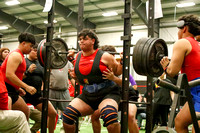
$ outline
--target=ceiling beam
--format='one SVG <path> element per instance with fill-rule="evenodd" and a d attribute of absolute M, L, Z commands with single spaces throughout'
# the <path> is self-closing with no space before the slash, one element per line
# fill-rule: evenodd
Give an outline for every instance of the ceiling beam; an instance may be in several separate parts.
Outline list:
<path fill-rule="evenodd" d="M 132 3 L 132 7 L 133 9 L 138 15 L 144 23 L 146 25 L 148 25 L 147 17 L 146 12 L 146 3 L 144 3 L 140 0 L 134 0 Z"/>
<path fill-rule="evenodd" d="M 1 21 L 8 24 L 17 30 L 17 31 L 22 32 L 28 32 L 34 34 L 43 34 L 44 32 L 45 31 L 41 29 L 22 20 L 15 17 L 2 11 L 1 9 L 0 12 L 0 17 L 1 15 L 0 19 Z"/>
<path fill-rule="evenodd" d="M 19 32 L 27 32 L 31 33 L 35 35 L 36 34 L 44 34 L 44 30 L 37 27 L 26 22 L 11 15 L 6 13 L 1 10 L 0 11 L 0 17 L 1 15 L 0 20 L 4 23 L 9 24 L 10 26 L 14 28 Z M 37 38 L 36 36 L 36 41 L 39 42 L 42 38 L 38 36 Z"/>
<path fill-rule="evenodd" d="M 69 8 L 63 5 L 56 1 L 55 2 L 55 13 L 59 14 L 60 16 L 64 17 L 64 19 L 68 21 L 70 24 L 76 28 L 78 27 L 77 23 L 78 19 L 78 14 L 75 12 L 74 12 Z M 86 19 L 82 22 L 84 23 L 83 26 L 84 28 L 88 28 L 95 29 L 96 27 L 96 25 L 88 20 L 89 19 Z M 45 4 L 45 1 L 43 0 L 32 0 L 38 3 L 42 6 L 46 5 Z"/>

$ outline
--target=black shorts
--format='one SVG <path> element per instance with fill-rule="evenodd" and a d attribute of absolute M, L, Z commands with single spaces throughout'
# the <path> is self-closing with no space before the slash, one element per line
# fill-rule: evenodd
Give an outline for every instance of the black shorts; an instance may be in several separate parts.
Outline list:
<path fill-rule="evenodd" d="M 129 101 L 132 101 L 137 102 L 137 100 L 139 97 L 138 96 L 139 92 L 135 90 L 134 90 L 132 86 L 129 86 Z M 119 111 L 121 111 L 122 107 L 122 103 L 120 103 L 119 107 Z M 129 103 L 132 104 L 134 103 Z M 121 93 L 122 93 L 122 92 L 121 91 Z"/>
<path fill-rule="evenodd" d="M 8 94 L 11 98 L 12 100 L 12 104 L 13 104 L 18 100 L 19 96 L 19 92 L 11 85 L 5 82 L 6 88 L 7 86 Z"/>
<path fill-rule="evenodd" d="M 136 90 L 132 89 L 129 89 L 129 101 L 133 101 L 137 102 L 137 101 L 139 97 L 138 96 L 138 92 L 137 94 Z"/>
<path fill-rule="evenodd" d="M 93 110 L 99 109 L 98 108 L 99 104 L 105 99 L 109 98 L 115 100 L 118 104 L 119 106 L 121 96 L 120 95 L 120 87 L 118 85 L 114 85 L 107 88 L 104 88 L 98 92 L 94 93 L 89 93 L 85 90 L 83 90 L 82 94 L 77 97 L 78 98 L 79 98 L 89 105 Z"/>
<path fill-rule="evenodd" d="M 36 93 L 33 95 L 32 95 L 27 92 L 26 91 L 26 95 L 23 97 L 26 103 L 29 103 L 33 105 L 33 106 L 37 106 L 38 104 L 42 103 L 41 95 L 42 94 Z"/>

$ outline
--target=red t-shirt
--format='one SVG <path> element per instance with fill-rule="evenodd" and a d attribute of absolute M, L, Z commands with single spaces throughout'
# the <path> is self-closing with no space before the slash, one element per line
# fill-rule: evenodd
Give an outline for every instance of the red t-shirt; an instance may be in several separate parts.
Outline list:
<path fill-rule="evenodd" d="M 189 41 L 192 47 L 192 49 L 190 53 L 186 56 L 185 57 L 181 70 L 181 73 L 186 73 L 188 80 L 189 81 L 190 81 L 199 77 L 200 77 L 200 43 L 197 41 L 192 37 L 188 37 L 184 39 L 187 39 Z"/>
<path fill-rule="evenodd" d="M 13 86 L 17 91 L 19 88 L 19 87 L 11 82 L 11 81 L 6 78 L 6 70 L 7 62 L 9 55 L 13 53 L 13 52 L 17 52 L 21 54 L 22 60 L 22 62 L 18 67 L 15 73 L 17 77 L 21 80 L 23 79 L 23 75 L 26 70 L 26 62 L 24 56 L 20 50 L 18 49 L 15 50 L 10 53 L 9 54 L 6 58 L 2 64 L 1 68 L 3 76 L 5 80 L 5 82 Z"/>
<path fill-rule="evenodd" d="M 6 92 L 2 93 L 0 93 L 0 110 L 8 110 L 8 93 Z"/>
<path fill-rule="evenodd" d="M 0 72 L 0 110 L 8 110 L 8 94 L 7 89 L 5 85 L 4 79 L 1 70 Z"/>

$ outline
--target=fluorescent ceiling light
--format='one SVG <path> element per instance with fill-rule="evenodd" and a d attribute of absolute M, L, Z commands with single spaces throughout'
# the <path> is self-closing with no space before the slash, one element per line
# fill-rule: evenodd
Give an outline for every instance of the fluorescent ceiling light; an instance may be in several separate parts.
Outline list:
<path fill-rule="evenodd" d="M 9 28 L 6 26 L 0 26 L 0 30 L 4 30 Z"/>
<path fill-rule="evenodd" d="M 21 3 L 17 0 L 13 0 L 5 2 L 6 5 L 10 6 L 19 4 Z"/>
<path fill-rule="evenodd" d="M 45 20 L 44 23 L 47 24 L 48 22 L 49 21 Z M 57 23 L 57 21 L 55 20 L 53 20 L 53 23 Z"/>
<path fill-rule="evenodd" d="M 186 3 L 182 3 L 175 5 L 180 8 L 185 7 L 194 6 L 196 4 L 193 2 L 190 2 Z"/>
<path fill-rule="evenodd" d="M 101 14 L 106 17 L 109 16 L 114 16 L 118 15 L 118 13 L 113 11 L 114 12 L 108 12 Z"/>

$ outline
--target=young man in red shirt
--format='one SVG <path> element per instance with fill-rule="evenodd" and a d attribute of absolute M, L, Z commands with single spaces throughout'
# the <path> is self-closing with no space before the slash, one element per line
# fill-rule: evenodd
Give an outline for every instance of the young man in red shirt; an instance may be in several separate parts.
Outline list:
<path fill-rule="evenodd" d="M 173 77 L 179 73 L 180 70 L 182 74 L 183 73 L 186 73 L 188 81 L 192 81 L 192 80 L 200 78 L 200 44 L 199 42 L 195 40 L 195 36 L 200 35 L 200 20 L 198 16 L 192 15 L 188 14 L 190 15 L 184 15 L 179 18 L 177 23 L 178 31 L 178 41 L 176 41 L 173 47 L 173 51 L 171 59 L 171 61 L 169 61 L 167 57 L 163 57 L 163 58 L 160 62 L 164 69 L 166 74 L 171 77 Z M 175 119 L 175 128 L 177 132 L 178 133 L 188 133 L 188 127 L 192 122 L 192 121 L 188 104 L 188 102 L 187 101 L 181 110 L 177 115 Z M 199 114 L 200 112 L 200 86 L 195 86 L 197 87 L 192 87 L 190 90 L 192 97 L 193 95 L 193 100 L 195 111 L 195 112 Z"/>
<path fill-rule="evenodd" d="M 12 100 L 12 109 L 15 110 L 21 110 L 26 115 L 27 121 L 29 118 L 29 111 L 28 107 L 23 99 L 19 94 L 24 95 L 25 95 L 25 91 L 21 88 L 24 88 L 28 93 L 32 94 L 32 95 L 36 93 L 36 89 L 33 87 L 26 84 L 22 81 L 24 74 L 24 73 L 26 70 L 26 64 L 24 56 L 24 54 L 26 54 L 30 53 L 32 48 L 35 44 L 35 36 L 29 33 L 21 33 L 18 38 L 19 43 L 18 48 L 9 53 L 6 58 L 2 64 L 1 68 L 2 72 L 5 82 L 8 93 Z"/>
<path fill-rule="evenodd" d="M 69 106 L 66 109 L 63 114 L 63 124 L 65 132 L 71 133 L 75 133 L 75 126 L 74 121 L 80 116 L 84 116 L 92 114 L 97 109 L 100 111 L 101 117 L 104 121 L 104 125 L 107 129 L 109 133 L 120 133 L 120 125 L 117 119 L 118 105 L 120 101 L 120 87 L 116 83 L 112 81 L 107 79 L 103 79 L 102 73 L 107 70 L 107 68 L 111 69 L 115 75 L 121 75 L 122 71 L 122 65 L 117 62 L 113 56 L 98 49 L 98 45 L 99 41 L 95 33 L 91 30 L 86 29 L 80 32 L 78 37 L 79 39 L 79 45 L 81 49 L 81 52 L 77 54 L 76 58 L 74 62 L 74 71 L 70 71 L 70 76 L 76 80 L 80 84 L 84 86 L 82 92 L 83 93 L 71 101 Z M 67 54 L 73 56 L 73 53 Z"/>

